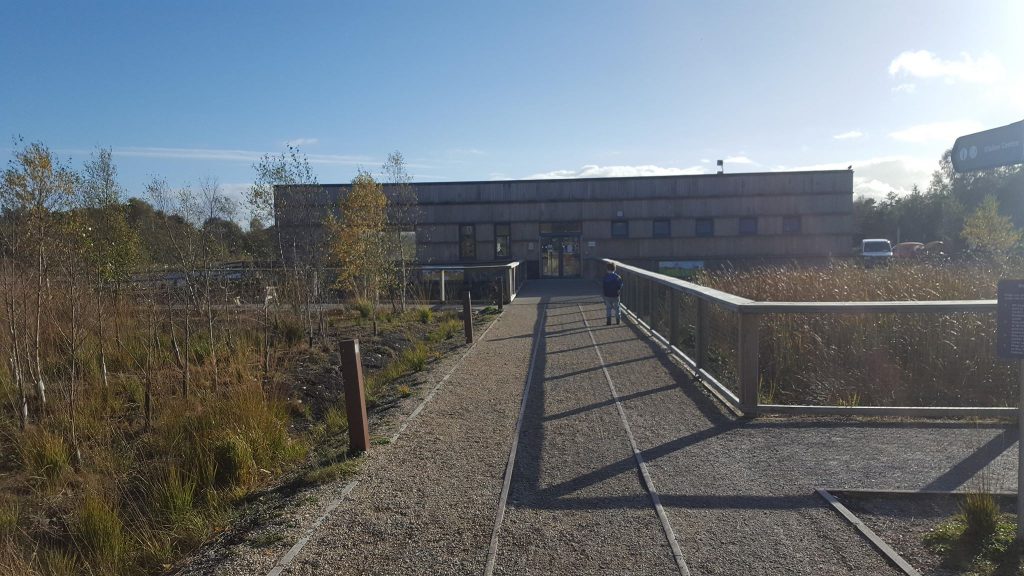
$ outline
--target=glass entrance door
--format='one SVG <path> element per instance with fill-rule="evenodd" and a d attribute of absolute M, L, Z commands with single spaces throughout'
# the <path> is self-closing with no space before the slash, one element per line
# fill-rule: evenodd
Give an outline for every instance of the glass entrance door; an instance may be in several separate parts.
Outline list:
<path fill-rule="evenodd" d="M 541 239 L 541 260 L 540 264 L 541 276 L 545 278 L 552 278 L 579 277 L 581 272 L 580 249 L 580 236 L 549 236 Z"/>

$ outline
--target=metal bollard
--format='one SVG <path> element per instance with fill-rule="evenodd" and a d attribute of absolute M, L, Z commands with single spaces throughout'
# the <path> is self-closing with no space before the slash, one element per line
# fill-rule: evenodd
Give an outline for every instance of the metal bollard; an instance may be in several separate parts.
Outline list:
<path fill-rule="evenodd" d="M 467 291 L 464 296 L 463 309 L 464 324 L 466 343 L 469 344 L 473 342 L 472 310 L 471 309 L 471 296 L 469 291 Z"/>
<path fill-rule="evenodd" d="M 340 352 L 342 367 L 342 372 L 349 432 L 349 452 L 365 452 L 369 449 L 370 439 L 366 407 L 364 382 L 358 340 L 353 339 L 340 341 Z"/>

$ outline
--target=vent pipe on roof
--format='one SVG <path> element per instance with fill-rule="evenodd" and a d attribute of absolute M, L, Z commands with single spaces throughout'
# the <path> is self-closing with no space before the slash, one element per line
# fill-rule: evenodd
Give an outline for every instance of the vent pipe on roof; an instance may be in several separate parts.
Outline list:
<path fill-rule="evenodd" d="M 720 174 L 718 175 L 724 174 L 724 164 L 723 160 L 719 159 L 718 161 L 717 159 L 717 174 Z"/>

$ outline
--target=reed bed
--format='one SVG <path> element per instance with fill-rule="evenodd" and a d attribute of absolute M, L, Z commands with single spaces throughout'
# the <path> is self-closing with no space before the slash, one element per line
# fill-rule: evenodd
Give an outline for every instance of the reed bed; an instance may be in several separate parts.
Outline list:
<path fill-rule="evenodd" d="M 759 351 L 760 399 L 764 403 L 828 405 L 913 406 L 1015 406 L 1017 364 L 995 357 L 995 313 L 891 313 L 789 314 L 764 314 L 761 323 Z M 818 267 L 787 266 L 732 270 L 701 271 L 695 282 L 757 301 L 866 301 L 994 299 L 999 278 L 1024 277 L 1024 266 L 1020 263 L 896 263 L 888 267 L 867 269 L 856 263 L 838 262 Z M 735 390 L 735 338 L 728 312 L 712 309 L 712 332 L 709 364 L 722 375 L 721 381 Z M 692 326 L 686 325 L 683 338 L 692 340 Z"/>

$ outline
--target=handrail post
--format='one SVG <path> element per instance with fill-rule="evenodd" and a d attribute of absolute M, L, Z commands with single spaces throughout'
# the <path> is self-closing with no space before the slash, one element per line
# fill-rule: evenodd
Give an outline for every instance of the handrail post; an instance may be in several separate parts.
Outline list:
<path fill-rule="evenodd" d="M 759 347 L 759 334 L 760 316 L 756 314 L 744 313 L 741 309 L 738 313 L 738 339 L 737 352 L 738 376 L 740 391 L 741 408 L 745 416 L 752 417 L 757 415 L 759 400 L 758 396 L 759 378 L 758 359 Z"/>
<path fill-rule="evenodd" d="M 441 268 L 440 273 L 440 300 L 443 305 L 446 301 L 446 295 L 445 274 L 445 270 Z"/>
<path fill-rule="evenodd" d="M 699 371 L 705 368 L 706 364 L 708 345 L 710 340 L 708 331 L 709 325 L 708 302 L 702 298 L 697 298 L 697 304 L 695 332 L 695 363 L 699 376 Z"/>
<path fill-rule="evenodd" d="M 497 300 L 498 300 L 498 310 L 503 312 L 503 307 L 505 302 L 506 284 L 506 275 L 503 271 L 498 280 L 498 286 L 499 292 Z"/>
<path fill-rule="evenodd" d="M 655 310 L 655 301 L 654 297 L 655 289 L 655 283 L 653 279 L 650 279 L 648 283 L 648 288 L 647 292 L 648 300 L 648 325 L 652 331 L 656 331 L 654 320 Z"/>
<path fill-rule="evenodd" d="M 669 343 L 670 347 L 675 346 L 680 342 L 679 296 L 674 289 L 669 288 L 668 291 L 670 302 L 669 312 L 670 318 Z"/>

